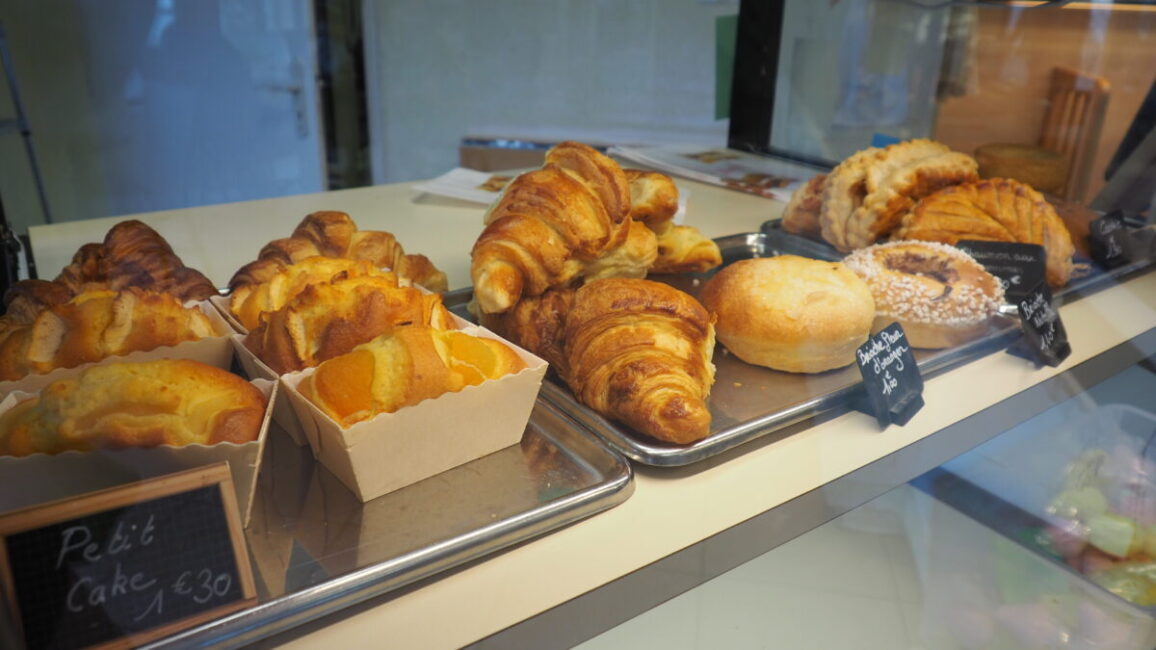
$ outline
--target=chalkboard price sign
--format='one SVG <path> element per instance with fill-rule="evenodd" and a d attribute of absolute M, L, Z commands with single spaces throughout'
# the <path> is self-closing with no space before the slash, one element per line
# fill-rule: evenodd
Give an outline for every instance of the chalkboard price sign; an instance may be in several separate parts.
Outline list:
<path fill-rule="evenodd" d="M 874 335 L 856 351 L 857 363 L 863 378 L 869 408 L 883 428 L 892 423 L 905 425 L 924 404 L 922 397 L 923 382 L 905 333 L 899 323 L 893 323 Z"/>
<path fill-rule="evenodd" d="M 973 257 L 990 273 L 1000 279 L 1009 302 L 1014 303 L 1029 294 L 1044 281 L 1046 252 L 1042 245 L 996 241 L 962 240 L 955 245 Z"/>
<path fill-rule="evenodd" d="M 1020 356 L 1031 356 L 1042 363 L 1053 367 L 1057 366 L 1072 353 L 1064 327 L 1046 284 L 1041 284 L 1031 294 L 1017 302 L 1017 308 L 1020 315 L 1024 338 L 1019 347 L 1014 347 L 1009 351 Z"/>
<path fill-rule="evenodd" d="M 223 463 L 0 515 L 0 575 L 14 617 L 28 649 L 135 646 L 252 604 L 255 592 L 228 465 Z"/>
<path fill-rule="evenodd" d="M 1093 259 L 1103 268 L 1113 268 L 1130 262 L 1132 255 L 1128 228 L 1121 212 L 1115 211 L 1089 222 L 1089 237 Z"/>

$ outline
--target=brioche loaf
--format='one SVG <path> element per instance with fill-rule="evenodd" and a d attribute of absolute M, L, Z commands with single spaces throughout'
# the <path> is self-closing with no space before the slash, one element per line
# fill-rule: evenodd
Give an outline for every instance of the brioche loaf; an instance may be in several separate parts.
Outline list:
<path fill-rule="evenodd" d="M 867 340 L 875 314 L 873 298 L 866 283 L 841 263 L 820 261 L 791 255 L 741 260 L 724 268 L 706 283 L 701 296 L 704 305 L 717 316 L 718 339 L 737 357 L 749 363 L 795 373 L 815 373 L 854 363 L 856 348 Z"/>
<path fill-rule="evenodd" d="M 395 327 L 417 325 L 446 329 L 454 328 L 453 318 L 442 303 L 440 295 L 424 293 L 414 287 L 399 287 L 390 275 L 368 275 L 341 279 L 331 283 L 309 285 L 279 309 L 266 314 L 258 326 L 246 336 L 245 345 L 259 358 L 279 374 L 303 369 L 352 350 L 355 346 L 369 341 Z"/>
<path fill-rule="evenodd" d="M 32 323 L 0 328 L 0 380 L 15 380 L 29 374 L 43 374 L 58 368 L 69 368 L 136 351 L 148 350 L 213 336 L 213 327 L 207 316 L 198 308 L 187 308 L 171 295 L 148 292 L 134 287 L 119 291 L 88 291 L 66 302 L 41 312 Z M 10 320 L 6 315 L 0 322 Z"/>
<path fill-rule="evenodd" d="M 159 445 L 214 444 L 221 442 L 243 443 L 257 439 L 265 414 L 265 397 L 255 386 L 226 371 L 194 361 L 166 359 L 145 363 L 113 363 L 89 367 L 75 377 L 52 382 L 36 397 L 18 404 L 0 417 L 0 453 L 21 456 L 39 452 L 51 454 L 69 450 L 83 451 L 101 448 L 150 447 Z"/>
<path fill-rule="evenodd" d="M 347 213 L 333 211 L 319 211 L 305 217 L 289 238 L 274 240 L 261 249 L 257 260 L 246 265 L 237 271 L 228 284 L 232 291 L 248 285 L 266 283 L 286 267 L 312 257 L 324 257 L 363 260 L 378 268 L 388 268 L 401 277 L 435 292 L 445 292 L 448 288 L 447 277 L 423 255 L 407 254 L 392 233 L 381 231 L 361 231 Z"/>
<path fill-rule="evenodd" d="M 500 341 L 470 335 L 459 331 L 413 326 L 395 329 L 344 354 L 322 363 L 298 385 L 299 392 L 344 428 L 383 413 L 389 413 L 410 405 L 492 379 L 520 371 L 527 366 L 514 350 Z"/>

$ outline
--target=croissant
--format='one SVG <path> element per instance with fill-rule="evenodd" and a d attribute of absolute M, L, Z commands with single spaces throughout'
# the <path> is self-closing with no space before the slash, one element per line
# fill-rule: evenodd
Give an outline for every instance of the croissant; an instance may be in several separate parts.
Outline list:
<path fill-rule="evenodd" d="M 548 362 L 550 368 L 561 378 L 567 377 L 566 355 L 564 349 L 563 332 L 567 315 L 573 307 L 575 292 L 573 288 L 550 289 L 538 296 L 524 298 L 508 311 L 498 314 L 480 314 L 480 324 L 522 348 L 530 351 Z"/>
<path fill-rule="evenodd" d="M 289 237 L 272 241 L 262 248 L 257 259 L 238 270 L 228 284 L 234 291 L 239 287 L 266 282 L 285 267 L 315 256 L 364 260 L 378 267 L 388 268 L 399 276 L 436 292 L 444 292 L 449 288 L 445 273 L 437 269 L 424 255 L 406 254 L 402 246 L 391 233 L 380 231 L 360 231 L 347 213 L 333 211 L 320 211 L 306 216 Z"/>
<path fill-rule="evenodd" d="M 579 277 L 587 263 L 622 244 L 630 233 L 625 211 L 615 218 L 587 182 L 555 165 L 548 164 L 544 168 L 521 174 L 511 182 L 485 216 L 486 226 L 472 249 L 471 272 L 476 300 L 484 312 L 493 313 L 506 311 L 523 296 L 539 295 L 548 288 L 566 286 Z"/>
<path fill-rule="evenodd" d="M 715 343 L 713 317 L 695 299 L 671 286 L 646 280 L 608 279 L 588 283 L 576 291 L 563 334 L 566 357 L 566 381 L 582 404 L 658 439 L 680 444 L 693 442 L 709 435 L 711 416 L 706 402 L 714 379 L 714 367 L 711 360 Z"/>
<path fill-rule="evenodd" d="M 31 324 L 17 324 L 0 329 L 0 380 L 15 380 L 30 374 L 43 374 L 58 368 L 68 368 L 140 350 L 148 350 L 214 335 L 213 327 L 207 316 L 199 309 L 186 307 L 170 295 L 129 288 L 121 291 L 91 291 L 80 294 L 68 302 L 42 311 Z"/>
<path fill-rule="evenodd" d="M 265 397 L 255 386 L 226 371 L 191 360 L 165 359 L 146 363 L 114 363 L 92 366 L 75 377 L 56 381 L 44 388 L 38 397 L 22 402 L 0 416 L 0 454 L 21 456 L 39 452 L 52 454 L 68 450 L 85 451 L 100 448 L 147 447 L 159 445 L 214 444 L 219 442 L 246 443 L 258 437 L 265 413 Z"/>
<path fill-rule="evenodd" d="M 628 235 L 621 244 L 607 251 L 586 266 L 583 273 L 583 280 L 587 282 L 597 279 L 614 277 L 643 278 L 656 263 L 660 251 L 659 240 L 651 230 L 641 222 L 629 221 L 626 224 Z"/>
<path fill-rule="evenodd" d="M 459 331 L 413 326 L 399 328 L 356 347 L 350 352 L 321 363 L 314 372 L 303 379 L 298 387 L 299 392 L 343 427 L 429 399 L 519 371 L 527 366 L 514 350 L 500 341 L 474 336 Z"/>
<path fill-rule="evenodd" d="M 630 215 L 632 220 L 643 223 L 655 233 L 657 250 L 648 270 L 655 273 L 703 272 L 722 264 L 721 252 L 715 242 L 704 236 L 696 229 L 689 226 L 675 225 L 672 220 L 678 209 L 678 189 L 670 177 L 660 173 L 640 170 L 625 169 L 631 193 Z M 621 274 L 617 277 L 644 277 Z"/>
<path fill-rule="evenodd" d="M 211 281 L 198 271 L 185 266 L 163 237 L 141 221 L 128 220 L 117 223 L 109 230 L 102 243 L 86 244 L 79 249 L 71 261 L 51 283 L 40 280 L 22 280 L 5 294 L 6 313 L 15 314 L 29 323 L 41 309 L 66 302 L 71 297 L 90 290 L 119 290 L 134 286 L 152 292 L 172 294 L 181 302 L 203 300 L 218 293 Z"/>
<path fill-rule="evenodd" d="M 397 326 L 418 325 L 446 329 L 453 328 L 453 320 L 438 294 L 426 294 L 413 287 L 399 287 L 391 276 L 369 275 L 342 279 L 333 283 L 309 285 L 280 308 L 265 315 L 258 326 L 246 336 L 244 343 L 254 354 L 279 374 L 303 369 L 352 350 L 355 346 L 369 341 Z"/>
<path fill-rule="evenodd" d="M 373 276 L 385 278 L 394 285 L 398 286 L 397 275 L 381 270 L 369 261 L 326 257 L 311 257 L 284 267 L 260 284 L 247 284 L 236 288 L 230 298 L 229 307 L 231 313 L 246 329 L 251 330 L 259 325 L 262 314 L 280 309 L 308 286 L 328 283 L 347 278 Z"/>
<path fill-rule="evenodd" d="M 629 186 L 630 196 L 630 219 L 644 224 L 659 235 L 669 228 L 678 209 L 678 188 L 670 177 L 662 173 L 635 169 L 624 169 Z"/>
<path fill-rule="evenodd" d="M 1046 252 L 1045 262 L 1047 282 L 1056 288 L 1067 283 L 1072 272 L 1074 248 L 1069 231 L 1054 209 L 1041 194 L 1025 184 L 1011 179 L 988 179 L 943 189 L 921 200 L 912 211 L 904 216 L 901 225 L 894 233 L 895 238 L 935 241 L 953 244 L 965 239 L 1004 241 L 1037 244 L 1043 246 Z"/>

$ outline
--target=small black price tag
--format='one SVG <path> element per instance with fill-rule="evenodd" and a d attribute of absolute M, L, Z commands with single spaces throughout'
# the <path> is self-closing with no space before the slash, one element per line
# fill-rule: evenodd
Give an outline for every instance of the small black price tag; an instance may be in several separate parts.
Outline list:
<path fill-rule="evenodd" d="M 960 240 L 956 246 L 973 257 L 990 273 L 1000 279 L 1008 301 L 1014 303 L 1030 294 L 1035 287 L 1044 282 L 1046 253 L 1044 247 L 1034 244 L 972 240 Z"/>
<path fill-rule="evenodd" d="M 132 647 L 255 603 L 255 590 L 228 466 L 222 463 L 0 515 L 0 588 L 4 589 L 25 645 L 29 649 L 101 646 Z"/>
<path fill-rule="evenodd" d="M 1122 213 L 1115 211 L 1089 222 L 1089 234 L 1092 256 L 1095 262 L 1103 268 L 1107 269 L 1123 265 L 1132 261 L 1132 248 L 1130 240 L 1128 227 L 1124 220 Z"/>
<path fill-rule="evenodd" d="M 923 382 L 905 333 L 899 323 L 893 323 L 874 335 L 857 350 L 857 363 L 862 376 L 867 396 L 868 406 L 883 428 L 892 423 L 904 426 L 924 404 L 922 397 Z"/>
<path fill-rule="evenodd" d="M 1052 297 L 1045 283 L 1041 283 L 1032 293 L 1016 302 L 1024 335 L 1022 342 L 1008 351 L 1019 356 L 1027 356 L 1049 366 L 1057 366 L 1071 354 L 1071 347 L 1067 339 L 1066 332 L 1058 311 L 1053 304 Z"/>

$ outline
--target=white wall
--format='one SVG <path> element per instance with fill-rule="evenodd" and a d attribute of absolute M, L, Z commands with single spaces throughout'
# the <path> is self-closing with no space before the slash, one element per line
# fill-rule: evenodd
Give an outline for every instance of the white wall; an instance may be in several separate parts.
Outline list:
<path fill-rule="evenodd" d="M 568 138 L 601 143 L 693 143 L 725 145 L 727 120 L 715 120 L 715 17 L 737 14 L 738 1 L 668 0 L 428 0 L 366 0 L 367 84 L 369 88 L 372 150 L 375 182 L 410 180 L 439 175 L 457 165 L 459 139 L 467 135 L 499 136 L 554 141 Z"/>

